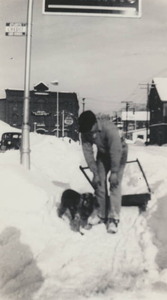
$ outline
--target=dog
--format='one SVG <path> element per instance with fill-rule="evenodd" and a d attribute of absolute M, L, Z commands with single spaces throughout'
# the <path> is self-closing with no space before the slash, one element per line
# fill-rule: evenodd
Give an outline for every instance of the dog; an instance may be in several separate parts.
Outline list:
<path fill-rule="evenodd" d="M 65 214 L 68 209 L 70 213 L 70 221 L 71 229 L 75 231 L 80 231 L 80 227 L 85 227 L 88 225 L 87 222 L 89 217 L 93 212 L 93 211 L 99 207 L 99 205 L 97 201 L 95 196 L 91 193 L 83 193 L 81 194 L 71 189 L 67 189 L 62 193 L 60 206 L 58 208 L 58 216 L 61 217 Z"/>

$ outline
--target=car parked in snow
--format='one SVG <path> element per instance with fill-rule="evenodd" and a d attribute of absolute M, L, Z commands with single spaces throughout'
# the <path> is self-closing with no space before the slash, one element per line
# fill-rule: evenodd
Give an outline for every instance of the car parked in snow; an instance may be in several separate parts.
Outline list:
<path fill-rule="evenodd" d="M 20 148 L 21 144 L 21 140 L 22 134 L 18 132 L 6 132 L 2 134 L 2 137 L 0 143 L 0 152 L 6 152 L 4 151 L 14 149 L 16 150 Z"/>

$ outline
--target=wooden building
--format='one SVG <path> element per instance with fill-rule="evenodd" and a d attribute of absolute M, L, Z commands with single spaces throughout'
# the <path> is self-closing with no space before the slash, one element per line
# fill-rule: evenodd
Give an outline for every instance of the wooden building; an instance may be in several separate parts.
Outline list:
<path fill-rule="evenodd" d="M 152 81 L 151 88 L 149 94 L 148 101 L 148 105 L 150 113 L 150 144 L 157 144 L 161 146 L 163 144 L 167 143 L 167 78 L 154 78 Z"/>
<path fill-rule="evenodd" d="M 121 117 L 123 124 L 123 128 L 125 132 L 127 127 L 127 131 L 131 130 L 135 130 L 140 129 L 147 128 L 147 127 L 149 123 L 150 115 L 146 110 L 144 111 L 139 111 L 133 110 L 126 112 L 127 111 L 122 111 Z"/>
<path fill-rule="evenodd" d="M 34 85 L 34 90 L 30 90 L 30 113 L 29 118 L 30 132 L 35 131 L 38 133 L 52 135 L 57 135 L 57 132 L 59 137 L 66 136 L 73 139 L 75 141 L 79 139 L 77 124 L 78 113 L 79 107 L 77 95 L 76 93 L 62 92 L 53 92 L 49 91 L 47 86 L 41 82 L 35 86 Z M 5 122 L 14 127 L 22 129 L 23 113 L 24 91 L 20 90 L 6 89 L 6 99 L 0 99 L 0 119 Z M 57 121 L 57 102 L 58 104 L 58 124 Z"/>

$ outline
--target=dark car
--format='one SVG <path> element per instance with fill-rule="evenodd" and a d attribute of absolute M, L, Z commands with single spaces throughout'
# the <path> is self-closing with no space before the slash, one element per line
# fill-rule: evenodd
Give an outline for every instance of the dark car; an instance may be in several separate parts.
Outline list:
<path fill-rule="evenodd" d="M 21 144 L 21 140 L 22 134 L 17 132 L 5 132 L 7 133 L 3 133 L 2 136 L 0 143 L 0 151 L 3 152 L 7 150 L 15 149 L 16 150 L 20 148 Z"/>

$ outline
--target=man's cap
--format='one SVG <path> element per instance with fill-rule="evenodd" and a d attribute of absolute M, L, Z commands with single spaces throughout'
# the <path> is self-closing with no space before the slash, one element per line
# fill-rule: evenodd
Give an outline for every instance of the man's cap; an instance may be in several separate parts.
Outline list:
<path fill-rule="evenodd" d="M 82 113 L 81 114 L 78 119 L 79 132 L 83 133 L 88 132 L 92 129 L 93 125 L 97 122 L 96 117 L 94 113 L 92 111 L 88 110 L 89 111 L 85 111 Z"/>

